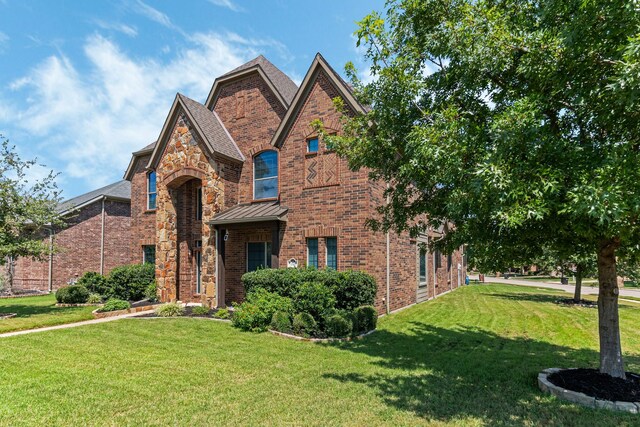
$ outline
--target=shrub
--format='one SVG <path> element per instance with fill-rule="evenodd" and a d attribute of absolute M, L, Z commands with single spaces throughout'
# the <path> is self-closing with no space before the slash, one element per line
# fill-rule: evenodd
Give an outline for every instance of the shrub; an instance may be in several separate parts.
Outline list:
<path fill-rule="evenodd" d="M 130 302 L 114 298 L 110 298 L 98 311 L 101 312 L 108 312 L 122 310 L 126 310 L 131 307 Z"/>
<path fill-rule="evenodd" d="M 134 264 L 117 267 L 112 270 L 107 278 L 107 282 L 109 286 L 109 296 L 125 300 L 136 301 L 143 299 L 148 286 L 155 281 L 155 265 L 148 263 L 143 264 Z"/>
<path fill-rule="evenodd" d="M 342 338 L 347 336 L 351 334 L 353 328 L 351 321 L 340 315 L 336 314 L 329 317 L 326 322 L 326 332 L 328 336 L 333 337 Z"/>
<path fill-rule="evenodd" d="M 174 303 L 169 303 L 163 304 L 157 308 L 156 307 L 155 313 L 160 317 L 175 317 L 182 316 L 185 310 L 183 306 L 182 306 L 177 303 L 173 302 Z"/>
<path fill-rule="evenodd" d="M 289 313 L 293 313 L 293 305 L 291 299 L 263 289 L 259 288 L 247 295 L 246 301 L 236 307 L 234 311 L 233 322 L 234 326 L 244 330 L 257 331 L 265 331 L 275 312 L 278 311 Z"/>
<path fill-rule="evenodd" d="M 56 299 L 58 303 L 71 304 L 81 304 L 86 303 L 89 297 L 89 291 L 84 286 L 80 285 L 71 285 L 59 288 L 56 293 Z"/>
<path fill-rule="evenodd" d="M 335 281 L 330 285 L 336 298 L 336 308 L 352 311 L 360 306 L 370 305 L 374 304 L 377 288 L 375 280 L 371 275 L 360 271 L 348 270 L 339 273 Z"/>
<path fill-rule="evenodd" d="M 223 308 L 218 310 L 214 313 L 215 318 L 216 317 L 222 319 L 227 319 L 231 317 L 231 313 L 227 308 Z"/>
<path fill-rule="evenodd" d="M 78 279 L 77 285 L 85 286 L 90 293 L 97 294 L 103 296 L 109 295 L 109 286 L 105 277 L 98 273 L 94 272 L 86 272 L 83 276 Z"/>
<path fill-rule="evenodd" d="M 92 304 L 101 304 L 103 300 L 102 296 L 96 293 L 91 293 L 88 298 L 87 301 L 87 303 Z"/>
<path fill-rule="evenodd" d="M 279 311 L 274 313 L 271 322 L 271 328 L 277 331 L 282 332 L 291 332 L 292 328 L 291 318 L 289 313 Z"/>
<path fill-rule="evenodd" d="M 354 314 L 357 319 L 358 328 L 356 329 L 354 324 L 354 332 L 359 333 L 366 332 L 372 330 L 376 328 L 378 318 L 377 311 L 373 306 L 368 305 L 356 308 Z"/>
<path fill-rule="evenodd" d="M 294 297 L 294 307 L 296 312 L 302 312 L 310 314 L 315 319 L 323 319 L 326 313 L 334 308 L 336 303 L 335 298 L 330 288 L 323 284 L 318 282 L 309 282 L 301 284 Z"/>
<path fill-rule="evenodd" d="M 204 306 L 196 306 L 192 308 L 192 312 L 194 315 L 201 316 L 205 316 L 209 314 L 210 310 L 208 307 Z"/>
<path fill-rule="evenodd" d="M 317 324 L 313 316 L 306 312 L 302 312 L 295 315 L 293 319 L 292 326 L 293 331 L 296 335 L 305 336 L 311 336 L 316 332 L 317 328 Z"/>
<path fill-rule="evenodd" d="M 145 297 L 148 301 L 153 302 L 157 302 L 158 300 L 157 289 L 157 285 L 155 281 L 155 279 L 152 283 L 148 284 L 145 290 Z"/>

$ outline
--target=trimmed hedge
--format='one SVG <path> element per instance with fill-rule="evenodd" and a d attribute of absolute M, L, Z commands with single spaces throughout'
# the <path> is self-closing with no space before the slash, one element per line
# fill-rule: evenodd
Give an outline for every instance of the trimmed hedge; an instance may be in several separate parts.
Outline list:
<path fill-rule="evenodd" d="M 293 303 L 291 299 L 260 288 L 248 294 L 245 302 L 236 306 L 232 320 L 234 326 L 244 330 L 255 331 L 262 331 L 266 330 L 270 323 L 275 312 L 293 313 Z"/>
<path fill-rule="evenodd" d="M 272 329 L 277 331 L 287 333 L 292 330 L 292 324 L 290 314 L 288 313 L 278 311 L 274 313 L 271 321 L 271 325 L 270 325 Z"/>
<path fill-rule="evenodd" d="M 145 298 L 147 289 L 155 280 L 155 265 L 148 263 L 143 264 L 134 264 L 117 267 L 112 270 L 107 278 L 107 282 L 110 288 L 108 296 L 124 300 L 134 301 L 138 301 Z"/>
<path fill-rule="evenodd" d="M 294 298 L 300 287 L 304 283 L 313 282 L 320 283 L 328 287 L 333 292 L 335 299 L 335 307 L 339 309 L 353 310 L 359 306 L 374 304 L 377 288 L 375 280 L 371 275 L 363 272 L 350 270 L 344 271 L 337 271 L 330 269 L 300 268 L 285 268 L 281 269 L 261 269 L 242 275 L 242 282 L 248 295 L 258 288 L 265 289 L 283 296 Z"/>
<path fill-rule="evenodd" d="M 354 316 L 357 320 L 357 330 L 356 328 L 356 324 L 354 324 L 354 333 L 362 333 L 370 331 L 376 328 L 378 319 L 377 310 L 372 306 L 362 306 L 357 308 L 354 312 Z"/>
<path fill-rule="evenodd" d="M 59 288 L 56 292 L 55 296 L 58 303 L 67 304 L 83 304 L 87 302 L 89 298 L 90 294 L 86 287 L 79 285 L 71 285 Z"/>
<path fill-rule="evenodd" d="M 317 324 L 313 316 L 306 312 L 302 312 L 295 315 L 293 319 L 292 326 L 293 331 L 296 335 L 305 336 L 313 336 L 316 332 L 317 328 Z"/>
<path fill-rule="evenodd" d="M 328 336 L 332 337 L 341 338 L 349 336 L 353 330 L 352 322 L 346 318 L 338 314 L 329 317 L 326 322 L 326 332 Z"/>
<path fill-rule="evenodd" d="M 88 291 L 93 294 L 98 294 L 102 296 L 108 295 L 110 288 L 105 277 L 100 274 L 96 272 L 86 272 L 83 276 L 79 278 L 76 284 L 79 285 L 85 286 Z"/>
<path fill-rule="evenodd" d="M 326 313 L 334 309 L 336 300 L 331 289 L 323 283 L 317 282 L 308 282 L 300 285 L 295 294 L 293 301 L 295 311 L 301 313 L 308 313 L 315 319 L 321 320 L 325 317 Z"/>

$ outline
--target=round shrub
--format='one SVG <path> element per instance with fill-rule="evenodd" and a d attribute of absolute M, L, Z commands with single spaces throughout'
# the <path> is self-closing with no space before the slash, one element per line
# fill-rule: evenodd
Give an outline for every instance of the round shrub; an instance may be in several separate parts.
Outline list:
<path fill-rule="evenodd" d="M 291 331 L 292 329 L 291 317 L 290 317 L 289 313 L 279 311 L 274 313 L 271 322 L 271 328 L 277 331 L 286 333 Z"/>
<path fill-rule="evenodd" d="M 243 330 L 256 331 L 262 331 L 266 330 L 271 321 L 274 313 L 278 311 L 289 313 L 293 313 L 293 304 L 290 298 L 285 297 L 258 287 L 256 290 L 248 294 L 245 302 L 235 307 L 233 319 L 233 325 Z"/>
<path fill-rule="evenodd" d="M 148 263 L 143 264 L 134 264 L 117 267 L 112 270 L 107 278 L 107 282 L 110 288 L 109 292 L 111 297 L 132 301 L 138 301 L 145 298 L 146 291 L 148 286 L 155 281 L 155 265 Z"/>
<path fill-rule="evenodd" d="M 88 298 L 87 301 L 88 304 L 101 304 L 103 300 L 101 295 L 100 295 L 96 293 L 91 293 Z"/>
<path fill-rule="evenodd" d="M 210 311 L 209 307 L 203 306 L 196 306 L 192 308 L 192 313 L 197 316 L 204 316 L 208 315 Z"/>
<path fill-rule="evenodd" d="M 265 318 L 264 314 L 256 304 L 245 302 L 235 307 L 234 314 L 232 318 L 232 325 L 240 329 L 247 331 L 254 331 L 258 332 L 266 330 L 265 323 Z"/>
<path fill-rule="evenodd" d="M 357 331 L 354 327 L 354 332 L 361 333 L 370 331 L 376 328 L 378 318 L 377 311 L 372 305 L 358 307 L 354 312 L 354 316 L 356 317 L 358 326 Z"/>
<path fill-rule="evenodd" d="M 79 285 L 85 286 L 90 293 L 97 294 L 103 296 L 109 295 L 109 290 L 110 288 L 105 277 L 98 273 L 94 272 L 86 272 L 83 276 L 79 278 L 76 284 Z"/>
<path fill-rule="evenodd" d="M 374 278 L 370 275 L 360 271 L 348 270 L 339 273 L 336 280 L 329 285 L 332 289 L 336 299 L 336 308 L 348 310 L 352 311 L 360 306 L 370 305 L 374 304 L 377 290 L 377 286 Z"/>
<path fill-rule="evenodd" d="M 294 298 L 294 308 L 296 312 L 301 312 L 310 314 L 314 319 L 322 319 L 328 311 L 332 310 L 335 306 L 336 300 L 330 288 L 319 282 L 308 282 L 302 284 L 297 291 Z"/>
<path fill-rule="evenodd" d="M 317 324 L 313 316 L 305 312 L 296 314 L 293 318 L 292 327 L 293 331 L 296 335 L 305 336 L 310 336 L 314 334 L 317 328 Z"/>
<path fill-rule="evenodd" d="M 114 298 L 110 298 L 98 311 L 101 312 L 108 312 L 122 310 L 126 310 L 131 307 L 130 302 Z"/>
<path fill-rule="evenodd" d="M 58 303 L 69 304 L 82 304 L 86 303 L 89 298 L 89 292 L 85 286 L 79 285 L 72 285 L 59 288 L 56 293 L 56 299 Z"/>
<path fill-rule="evenodd" d="M 340 315 L 336 314 L 329 317 L 326 322 L 326 332 L 329 337 L 343 338 L 350 335 L 352 331 L 352 325 L 351 321 Z"/>
<path fill-rule="evenodd" d="M 155 310 L 156 315 L 160 317 L 176 317 L 184 315 L 185 310 L 184 307 L 174 302 L 172 303 L 167 303 L 160 306 Z"/>

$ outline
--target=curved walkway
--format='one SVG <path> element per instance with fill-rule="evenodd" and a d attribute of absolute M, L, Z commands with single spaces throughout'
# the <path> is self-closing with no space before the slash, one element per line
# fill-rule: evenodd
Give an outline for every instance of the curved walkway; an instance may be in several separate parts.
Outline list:
<path fill-rule="evenodd" d="M 564 285 L 556 283 L 528 280 L 520 278 L 507 279 L 494 277 L 485 276 L 485 282 L 517 285 L 552 289 L 564 291 L 573 294 L 575 290 L 575 285 Z M 622 297 L 627 296 L 640 298 L 640 289 L 636 289 L 622 288 L 619 295 Z M 582 285 L 582 295 L 598 295 L 598 288 L 596 287 Z"/>

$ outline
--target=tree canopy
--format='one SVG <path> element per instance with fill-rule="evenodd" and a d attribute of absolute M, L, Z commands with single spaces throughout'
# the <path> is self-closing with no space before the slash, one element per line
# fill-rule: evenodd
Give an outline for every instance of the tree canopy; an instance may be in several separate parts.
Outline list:
<path fill-rule="evenodd" d="M 372 108 L 364 115 L 345 119 L 344 134 L 331 140 L 339 153 L 347 157 L 352 168 L 369 167 L 372 177 L 389 183 L 389 204 L 380 208 L 380 216 L 369 221 L 372 228 L 421 232 L 429 225 L 452 224 L 448 234 L 440 243 L 450 250 L 462 244 L 470 244 L 480 266 L 496 270 L 537 258 L 551 243 L 564 251 L 573 244 L 588 248 L 599 258 L 601 371 L 624 378 L 617 321 L 616 256 L 638 247 L 640 235 L 640 12 L 634 2 L 617 0 L 400 0 L 388 2 L 385 16 L 375 11 L 358 23 L 357 40 L 369 63 L 372 81 L 364 85 L 353 66 L 347 66 L 358 100 Z"/>

